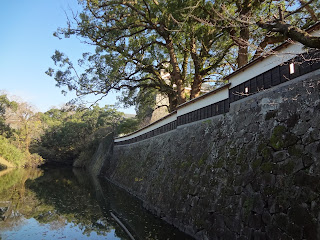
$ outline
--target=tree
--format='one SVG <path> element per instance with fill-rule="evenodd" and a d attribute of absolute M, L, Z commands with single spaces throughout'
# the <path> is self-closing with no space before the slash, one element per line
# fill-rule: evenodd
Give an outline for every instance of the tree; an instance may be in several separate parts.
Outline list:
<path fill-rule="evenodd" d="M 294 1 L 239 0 L 231 1 L 198 1 L 194 0 L 162 1 L 87 0 L 81 1 L 84 10 L 78 15 L 74 14 L 72 20 L 68 20 L 68 27 L 58 29 L 54 36 L 61 37 L 77 36 L 96 47 L 95 53 L 85 53 L 79 63 L 84 69 L 83 73 L 65 54 L 56 51 L 53 57 L 57 69 L 48 68 L 47 74 L 54 77 L 58 87 L 67 87 L 70 91 L 75 90 L 78 96 L 93 94 L 103 97 L 113 90 L 120 91 L 136 99 L 138 92 L 146 92 L 149 88 L 169 97 L 169 111 L 173 111 L 180 104 L 184 103 L 189 97 L 185 87 L 191 87 L 190 100 L 200 95 L 202 83 L 209 81 L 216 81 L 262 54 L 267 50 L 287 39 L 291 34 L 281 34 L 272 29 L 264 30 L 257 25 L 265 27 L 272 15 L 279 14 L 279 5 L 284 9 L 297 8 Z M 317 20 L 319 14 L 314 0 L 307 3 L 300 0 L 300 7 L 288 13 L 286 20 L 301 29 L 305 29 Z M 170 78 L 164 79 L 162 72 L 170 73 Z"/>
<path fill-rule="evenodd" d="M 264 0 L 245 0 L 221 1 L 208 1 L 198 7 L 202 10 L 197 14 L 191 16 L 199 22 L 205 25 L 220 29 L 220 35 L 227 39 L 231 40 L 233 43 L 232 48 L 229 54 L 233 54 L 233 60 L 230 62 L 234 70 L 248 63 L 250 52 L 249 46 L 252 39 L 257 40 L 257 35 L 255 34 L 255 30 L 249 23 L 243 20 L 249 18 L 255 14 L 260 13 L 263 6 Z M 243 19 L 242 24 L 238 24 L 234 19 Z"/>
<path fill-rule="evenodd" d="M 214 81 L 218 83 L 216 75 L 220 76 L 225 74 L 227 71 L 226 67 L 228 68 L 227 56 L 234 44 L 230 38 L 227 38 L 223 31 L 217 27 L 211 26 L 205 26 L 194 21 L 194 19 L 189 17 L 188 22 L 184 28 L 186 28 L 185 33 L 185 38 L 188 39 L 188 49 L 190 53 L 192 59 L 192 63 L 191 67 L 192 69 L 193 79 L 191 82 L 191 87 L 190 100 L 199 96 L 201 92 L 202 83 Z M 186 13 L 184 16 L 188 16 Z M 198 12 L 194 10 L 193 12 Z"/>
<path fill-rule="evenodd" d="M 0 155 L 7 160 L 12 163 L 17 167 L 34 167 L 38 166 L 42 164 L 43 160 L 39 155 L 30 153 L 30 145 L 33 140 L 40 136 L 41 129 L 41 125 L 37 114 L 28 103 L 21 103 L 14 101 L 9 101 L 6 95 L 2 95 L 0 98 L 0 128 L 1 132 L 0 139 L 1 144 L 0 149 Z"/>
<path fill-rule="evenodd" d="M 13 135 L 13 131 L 10 127 L 6 122 L 6 113 L 8 110 L 9 109 L 15 110 L 17 106 L 17 103 L 9 100 L 6 94 L 2 94 L 1 96 L 0 94 L 0 135 L 2 135 L 6 137 L 10 137 Z"/>
<path fill-rule="evenodd" d="M 237 68 L 242 66 L 252 59 L 264 54 L 264 51 L 269 49 L 276 44 L 284 42 L 288 38 L 299 42 L 308 47 L 319 48 L 319 37 L 315 37 L 308 34 L 305 30 L 311 25 L 317 23 L 319 16 L 319 9 L 317 8 L 319 1 L 312 0 L 308 2 L 291 0 L 287 1 L 244 0 L 244 1 L 237 0 L 235 1 L 210 1 L 205 5 L 199 7 L 211 17 L 206 19 L 199 16 L 192 16 L 204 25 L 219 26 L 225 29 L 227 33 L 238 47 L 237 54 Z"/>
<path fill-rule="evenodd" d="M 26 152 L 26 153 L 30 153 L 30 145 L 32 141 L 40 136 L 41 131 L 41 123 L 39 117 L 39 115 L 31 105 L 25 102 L 16 102 L 16 109 L 10 109 L 6 114 L 6 121 L 12 128 L 16 130 L 15 135 L 19 148 Z"/>
<path fill-rule="evenodd" d="M 80 106 L 75 106 L 67 108 L 57 109 L 52 109 L 41 115 L 41 119 L 42 123 L 46 128 L 38 143 L 33 146 L 33 151 L 38 153 L 50 162 L 55 162 L 63 164 L 72 165 L 75 159 L 78 158 L 81 153 L 88 151 L 93 154 L 100 140 L 109 133 L 115 131 L 116 126 L 123 118 L 123 113 L 119 112 L 111 106 L 106 105 L 105 107 L 94 106 L 91 108 L 84 108 Z M 103 130 L 103 134 L 99 133 Z"/>
<path fill-rule="evenodd" d="M 174 106 L 185 101 L 183 81 L 182 82 L 177 56 L 175 52 L 172 34 L 167 27 L 169 19 L 168 15 L 163 12 L 163 4 L 160 5 L 156 2 L 147 3 L 143 1 L 136 2 L 120 1 L 89 1 L 83 2 L 84 10 L 79 16 L 79 18 L 74 17 L 76 25 L 75 28 L 71 28 L 71 23 L 68 23 L 68 28 L 58 30 L 58 34 L 63 34 L 67 36 L 73 35 L 77 35 L 86 39 L 96 46 L 96 53 L 92 54 L 85 54 L 82 64 L 87 63 L 91 64 L 81 75 L 71 75 L 71 71 L 76 69 L 72 63 L 62 53 L 56 52 L 53 58 L 56 64 L 67 67 L 65 71 L 59 70 L 55 72 L 55 77 L 58 86 L 68 86 L 69 90 L 75 90 L 78 95 L 92 94 L 98 94 L 107 95 L 111 90 L 155 88 L 167 94 Z M 172 80 L 166 83 L 161 76 L 160 71 L 169 60 L 172 66 Z M 54 71 L 49 69 L 48 74 L 52 75 Z M 177 90 L 173 90 L 173 84 L 176 84 Z"/>
<path fill-rule="evenodd" d="M 90 44 L 97 46 L 94 54 L 85 53 L 79 64 L 86 69 L 81 74 L 78 69 L 65 54 L 56 51 L 53 59 L 58 69 L 49 68 L 47 74 L 54 77 L 59 87 L 66 87 L 70 90 L 75 90 L 78 95 L 95 94 L 104 96 L 113 90 L 124 90 L 128 93 L 139 92 L 135 90 L 155 89 L 159 93 L 165 94 L 169 99 L 169 111 L 173 110 L 187 100 L 185 86 L 191 86 L 191 98 L 197 97 L 200 93 L 202 83 L 208 80 L 212 75 L 217 73 L 225 54 L 233 44 L 220 34 L 219 29 L 209 30 L 189 17 L 191 8 L 198 2 L 194 0 L 180 1 L 150 1 L 140 0 L 134 1 L 114 0 L 102 0 L 96 1 L 88 0 L 83 2 L 83 12 L 73 16 L 73 21 L 69 20 L 67 28 L 60 28 L 55 35 L 59 37 L 75 35 L 80 37 Z M 170 73 L 170 78 L 164 79 L 161 73 L 163 71 Z"/>

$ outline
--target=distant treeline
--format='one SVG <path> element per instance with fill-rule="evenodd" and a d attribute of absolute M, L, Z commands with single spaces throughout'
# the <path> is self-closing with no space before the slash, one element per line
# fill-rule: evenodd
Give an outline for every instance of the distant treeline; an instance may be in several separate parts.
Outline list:
<path fill-rule="evenodd" d="M 1 157 L 17 167 L 35 167 L 47 162 L 57 162 L 60 164 L 65 164 L 72 165 L 75 159 L 89 157 L 94 151 L 100 140 L 109 133 L 114 132 L 125 134 L 135 130 L 138 128 L 139 121 L 134 118 L 125 118 L 124 113 L 118 111 L 112 106 L 107 105 L 104 107 L 94 106 L 90 108 L 86 108 L 82 106 L 65 106 L 59 109 L 55 107 L 44 113 L 35 111 L 29 104 L 24 102 L 10 101 L 5 93 L 0 96 L 0 157 Z"/>

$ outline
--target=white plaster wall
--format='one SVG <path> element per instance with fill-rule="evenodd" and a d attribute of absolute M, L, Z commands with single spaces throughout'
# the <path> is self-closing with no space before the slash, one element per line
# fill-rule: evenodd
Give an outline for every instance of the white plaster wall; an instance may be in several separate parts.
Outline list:
<path fill-rule="evenodd" d="M 230 78 L 229 81 L 231 84 L 230 88 L 232 88 L 238 85 L 271 69 L 293 58 L 298 54 L 300 54 L 304 52 L 303 45 L 299 43 L 294 43 L 285 48 L 282 49 L 277 53 L 264 59 L 259 62 L 254 64 L 248 68 L 247 68 L 241 72 L 238 73 Z M 320 30 L 316 31 L 311 34 L 315 36 L 320 36 Z"/>
<path fill-rule="evenodd" d="M 165 119 L 147 127 L 128 136 L 121 137 L 114 140 L 114 142 L 120 142 L 134 138 L 142 135 L 160 127 L 166 125 L 166 124 L 174 121 L 177 120 L 177 117 L 193 111 L 212 104 L 226 99 L 228 98 L 228 88 L 226 88 L 219 91 L 214 94 L 208 96 L 187 105 L 182 105 L 178 108 L 177 113 L 173 114 Z"/>
<path fill-rule="evenodd" d="M 185 104 L 187 105 L 182 105 L 178 108 L 177 112 L 178 116 L 180 116 L 193 111 L 212 104 L 226 99 L 229 97 L 228 92 L 228 88 L 226 88 L 219 91 L 214 94 L 208 96 L 195 102 L 196 103 Z"/>
<path fill-rule="evenodd" d="M 131 135 L 118 138 L 115 139 L 114 142 L 119 142 L 131 139 L 139 136 L 145 133 L 149 132 L 162 126 L 166 125 L 166 124 L 174 121 L 177 120 L 177 114 L 175 113 L 161 121 L 160 121 L 141 130 L 136 132 Z"/>

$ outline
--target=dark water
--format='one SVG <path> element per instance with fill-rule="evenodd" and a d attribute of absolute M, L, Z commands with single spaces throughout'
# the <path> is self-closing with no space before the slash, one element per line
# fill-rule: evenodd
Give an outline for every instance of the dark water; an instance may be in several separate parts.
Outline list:
<path fill-rule="evenodd" d="M 0 239 L 51 239 L 131 239 L 115 219 L 118 218 L 134 238 L 142 240 L 149 239 L 192 239 L 155 217 L 143 209 L 140 202 L 122 190 L 105 180 L 94 178 L 82 171 L 71 169 L 29 170 L 20 169 L 11 171 L 5 170 L 0 172 Z"/>

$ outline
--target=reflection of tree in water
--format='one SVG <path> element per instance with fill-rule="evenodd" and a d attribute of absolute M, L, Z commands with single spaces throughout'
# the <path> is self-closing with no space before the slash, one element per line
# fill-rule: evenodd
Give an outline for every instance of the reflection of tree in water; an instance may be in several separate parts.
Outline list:
<path fill-rule="evenodd" d="M 70 170 L 59 169 L 46 171 L 44 175 L 42 171 L 35 169 L 18 169 L 7 173 L 0 176 L 0 231 L 12 231 L 16 227 L 22 226 L 27 219 L 34 219 L 41 224 L 46 224 L 50 226 L 50 230 L 63 230 L 66 225 L 77 226 L 81 231 L 83 235 L 89 236 L 93 231 L 99 235 L 106 236 L 112 229 L 116 230 L 116 234 L 122 239 L 126 239 L 126 236 L 113 220 L 103 215 L 95 199 L 94 195 L 91 194 L 89 182 L 84 174 L 77 178 L 74 175 Z"/>
<path fill-rule="evenodd" d="M 153 215 L 147 213 L 142 209 L 141 202 L 134 198 L 124 191 L 105 181 L 100 181 L 96 178 L 92 178 L 88 175 L 81 171 L 66 169 L 51 169 L 50 171 L 30 170 L 13 170 L 6 174 L 0 175 L 0 231 L 15 231 L 27 224 L 29 220 L 36 220 L 38 224 L 45 226 L 44 231 L 61 232 L 76 227 L 77 231 L 80 229 L 82 235 L 93 237 L 94 233 L 104 238 L 113 230 L 118 238 L 123 239 L 129 239 L 128 235 L 124 231 L 110 214 L 110 209 L 117 216 L 137 239 L 189 239 L 188 237 L 174 229 L 170 228 L 159 219 L 155 219 Z"/>
<path fill-rule="evenodd" d="M 94 192 L 90 191 L 91 187 L 90 182 L 86 174 L 81 174 L 78 178 L 68 169 L 59 169 L 46 172 L 43 176 L 31 181 L 27 181 L 26 186 L 35 193 L 37 198 L 42 202 L 44 206 L 51 206 L 54 208 L 49 211 L 40 211 L 40 214 L 35 214 L 33 217 L 40 223 L 49 223 L 52 229 L 59 229 L 69 222 L 79 227 L 84 235 L 90 236 L 90 233 L 94 231 L 99 235 L 105 235 L 117 226 L 112 218 L 103 214 L 100 209 L 99 205 L 96 200 Z M 122 231 L 116 228 L 116 233 L 118 236 L 123 235 Z M 125 234 L 122 238 L 125 239 Z"/>
<path fill-rule="evenodd" d="M 24 218 L 32 215 L 34 210 L 41 203 L 35 198 L 35 194 L 25 189 L 25 182 L 29 179 L 35 179 L 43 174 L 39 169 L 20 169 L 12 170 L 8 169 L 1 172 L 0 181 L 0 230 L 7 230 L 12 229 L 17 226 L 23 223 Z"/>

